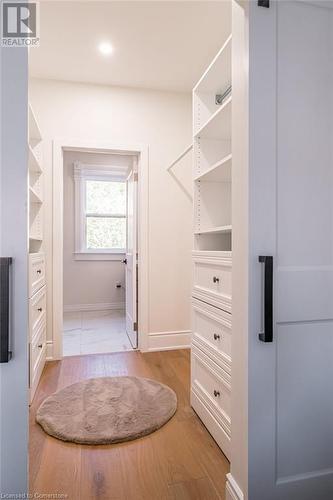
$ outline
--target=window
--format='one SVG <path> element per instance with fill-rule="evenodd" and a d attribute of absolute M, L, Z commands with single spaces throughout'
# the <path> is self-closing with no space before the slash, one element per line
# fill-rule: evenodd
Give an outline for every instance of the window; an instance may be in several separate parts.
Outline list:
<path fill-rule="evenodd" d="M 85 193 L 86 197 L 85 230 L 86 248 L 89 250 L 124 250 L 126 243 L 126 182 L 91 180 L 85 180 Z"/>
<path fill-rule="evenodd" d="M 126 245 L 126 190 L 125 173 L 110 167 L 94 168 L 77 163 L 74 165 L 76 221 L 76 254 L 107 254 L 124 253 Z"/>

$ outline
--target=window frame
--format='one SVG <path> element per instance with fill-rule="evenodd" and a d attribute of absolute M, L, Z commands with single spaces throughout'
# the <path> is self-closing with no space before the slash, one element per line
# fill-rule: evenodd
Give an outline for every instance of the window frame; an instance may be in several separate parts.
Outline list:
<path fill-rule="evenodd" d="M 75 260 L 121 260 L 124 256 L 126 252 L 126 248 L 93 249 L 87 248 L 86 241 L 86 222 L 87 218 L 86 203 L 86 181 L 90 180 L 92 181 L 121 182 L 126 183 L 128 167 L 108 166 L 102 165 L 100 166 L 86 165 L 80 162 L 74 162 L 74 187 L 75 209 L 75 247 L 74 256 Z M 127 212 L 124 216 L 121 214 L 103 214 L 102 217 L 119 217 L 127 219 Z M 126 204 L 126 213 L 127 211 L 127 202 Z M 87 216 L 93 216 L 92 213 Z"/>

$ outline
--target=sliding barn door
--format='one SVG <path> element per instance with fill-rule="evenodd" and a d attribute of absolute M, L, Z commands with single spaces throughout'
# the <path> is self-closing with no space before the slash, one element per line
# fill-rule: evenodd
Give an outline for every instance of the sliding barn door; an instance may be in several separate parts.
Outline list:
<path fill-rule="evenodd" d="M 333 15 L 329 2 L 270 1 L 269 8 L 259 7 L 256 2 L 250 2 L 250 121 L 249 125 L 250 183 L 250 284 L 249 381 L 249 427 L 248 484 L 250 500 L 328 500 L 333 498 L 333 196 Z"/>
<path fill-rule="evenodd" d="M 16 495 L 27 493 L 28 489 L 27 473 L 28 469 L 28 295 L 27 265 L 28 261 L 27 228 L 27 207 L 28 131 L 28 54 L 26 48 L 8 48 L 0 47 L 1 83 L 1 95 L 0 99 L 1 121 L 0 152 L 0 362 L 0 492 L 4 498 L 12 498 Z"/>
<path fill-rule="evenodd" d="M 138 181 L 137 166 L 137 158 L 133 157 L 133 167 L 127 179 L 127 232 L 126 255 L 125 263 L 126 263 L 125 279 L 126 295 L 126 330 L 133 348 L 138 348 L 137 294 L 137 185 Z"/>

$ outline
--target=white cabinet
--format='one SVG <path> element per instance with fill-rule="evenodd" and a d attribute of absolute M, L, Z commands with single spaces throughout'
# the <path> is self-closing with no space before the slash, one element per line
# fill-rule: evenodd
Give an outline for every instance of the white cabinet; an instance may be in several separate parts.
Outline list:
<path fill-rule="evenodd" d="M 231 130 L 232 106 L 231 83 L 231 45 L 232 41 L 230 36 L 193 90 L 193 150 L 194 218 L 193 281 L 191 368 L 191 404 L 226 456 L 230 458 L 231 436 L 231 406 L 232 320 L 232 220 L 231 179 L 232 167 Z"/>
<path fill-rule="evenodd" d="M 231 392 L 230 377 L 204 353 L 193 344 L 191 360 L 192 365 L 191 378 L 191 404 L 227 457 L 230 457 L 231 429 L 230 411 L 231 409 Z"/>
<path fill-rule="evenodd" d="M 230 375 L 231 373 L 231 315 L 209 304 L 197 299 L 193 299 L 192 306 L 192 336 L 193 344 L 195 345 L 210 357 L 215 363 L 219 365 Z"/>
<path fill-rule="evenodd" d="M 34 333 L 34 335 L 29 344 L 30 370 L 30 400 L 31 402 L 36 391 L 39 381 L 41 375 L 45 364 L 46 358 L 46 326 L 45 321 L 42 321 L 37 329 Z"/>
<path fill-rule="evenodd" d="M 38 328 L 41 323 L 46 321 L 46 287 L 45 285 L 29 299 L 29 323 L 30 339 L 32 340 Z"/>
<path fill-rule="evenodd" d="M 193 254 L 193 297 L 207 302 L 228 312 L 231 312 L 232 261 L 231 252 L 225 252 L 224 256 L 220 257 L 219 252 L 201 252 L 195 251 Z"/>
<path fill-rule="evenodd" d="M 29 297 L 32 297 L 41 287 L 45 285 L 45 260 L 44 253 L 39 252 L 37 253 L 30 253 L 29 256 Z"/>
<path fill-rule="evenodd" d="M 32 401 L 42 372 L 45 364 L 46 356 L 46 272 L 45 256 L 43 250 L 43 193 L 44 189 L 43 182 L 42 153 L 42 138 L 39 127 L 32 109 L 29 104 L 29 134 L 28 138 L 29 158 L 28 172 L 29 228 L 29 240 L 28 244 L 29 250 L 29 281 L 28 285 L 29 307 L 29 340 L 30 374 L 29 378 L 30 394 L 30 402 Z"/>

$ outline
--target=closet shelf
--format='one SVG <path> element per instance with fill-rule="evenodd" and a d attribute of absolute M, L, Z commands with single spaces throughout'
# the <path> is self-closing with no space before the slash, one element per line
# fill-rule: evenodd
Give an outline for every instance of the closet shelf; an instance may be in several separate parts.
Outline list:
<path fill-rule="evenodd" d="M 38 173 L 42 173 L 42 169 L 40 164 L 30 144 L 29 145 L 29 171 L 32 172 Z"/>
<path fill-rule="evenodd" d="M 225 226 L 220 226 L 212 228 L 205 229 L 199 230 L 194 232 L 195 235 L 208 234 L 218 234 L 231 233 L 232 231 L 232 227 L 231 225 L 227 225 Z"/>
<path fill-rule="evenodd" d="M 194 135 L 195 138 L 202 137 L 202 138 L 231 140 L 231 118 L 232 100 L 232 96 L 230 96 Z"/>
<path fill-rule="evenodd" d="M 232 157 L 232 153 L 223 158 L 218 161 L 205 171 L 194 178 L 194 181 L 217 182 L 231 182 L 231 175 Z"/>
<path fill-rule="evenodd" d="M 29 240 L 32 241 L 36 241 L 40 242 L 44 240 L 43 239 L 42 236 L 30 234 L 29 236 Z"/>
<path fill-rule="evenodd" d="M 41 133 L 35 116 L 33 111 L 30 105 L 29 106 L 29 120 L 28 122 L 29 126 L 29 130 L 28 134 L 29 144 L 33 147 L 37 145 L 42 139 Z"/>
<path fill-rule="evenodd" d="M 32 203 L 42 204 L 42 200 L 38 194 L 36 192 L 30 185 L 29 188 L 29 192 L 31 204 Z"/>
<path fill-rule="evenodd" d="M 231 82 L 231 71 L 232 49 L 232 35 L 230 35 L 218 53 L 193 89 L 195 93 L 223 92 L 227 89 Z"/>

